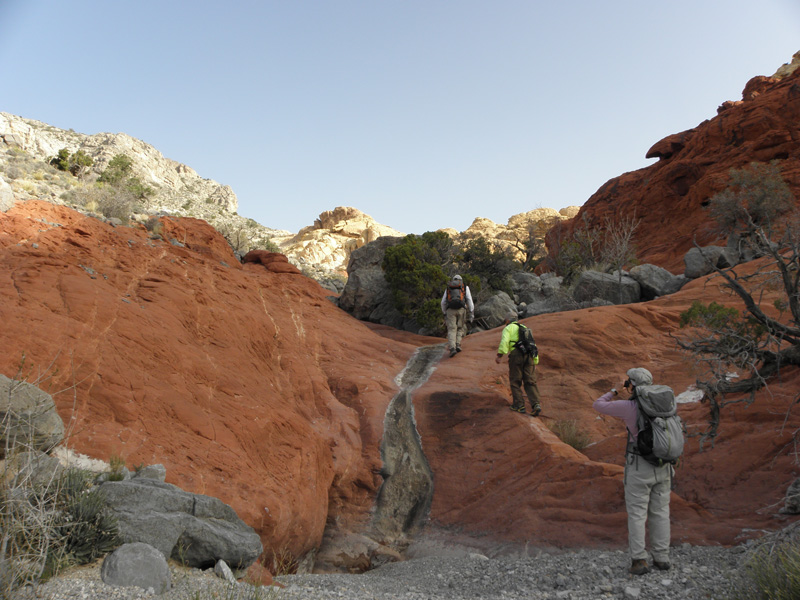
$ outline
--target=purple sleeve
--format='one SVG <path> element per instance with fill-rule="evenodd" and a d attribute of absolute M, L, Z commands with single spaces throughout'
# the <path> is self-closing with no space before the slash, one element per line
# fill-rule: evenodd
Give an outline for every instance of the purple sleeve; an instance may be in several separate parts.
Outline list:
<path fill-rule="evenodd" d="M 613 392 L 609 392 L 594 401 L 593 408 L 599 412 L 607 415 L 622 419 L 628 429 L 635 439 L 638 433 L 636 406 L 635 402 L 627 400 L 610 400 L 613 396 Z"/>

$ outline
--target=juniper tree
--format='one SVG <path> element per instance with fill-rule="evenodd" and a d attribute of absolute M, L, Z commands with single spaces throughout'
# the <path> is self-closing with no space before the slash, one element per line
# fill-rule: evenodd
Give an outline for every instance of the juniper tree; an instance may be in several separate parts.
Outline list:
<path fill-rule="evenodd" d="M 716 436 L 722 407 L 733 402 L 753 403 L 756 393 L 777 376 L 782 367 L 800 364 L 800 208 L 781 175 L 779 163 L 753 163 L 745 168 L 731 171 L 728 188 L 710 199 L 709 207 L 722 233 L 736 244 L 740 255 L 761 261 L 756 269 L 719 268 L 709 260 L 715 275 L 741 304 L 741 308 L 697 302 L 681 315 L 681 326 L 687 333 L 675 337 L 679 347 L 693 356 L 705 372 L 696 382 L 710 404 L 709 428 L 702 434 L 701 443 Z M 739 378 L 730 377 L 731 372 L 739 372 Z"/>

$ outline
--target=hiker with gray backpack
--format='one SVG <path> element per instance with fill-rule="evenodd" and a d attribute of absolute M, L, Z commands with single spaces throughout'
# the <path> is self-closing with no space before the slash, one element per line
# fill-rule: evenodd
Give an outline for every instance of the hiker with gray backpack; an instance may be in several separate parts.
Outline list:
<path fill-rule="evenodd" d="M 649 537 L 654 567 L 662 571 L 670 569 L 669 551 L 670 543 L 670 518 L 669 505 L 674 467 L 683 451 L 684 442 L 683 429 L 672 389 L 665 385 L 653 385 L 652 374 L 645 368 L 633 368 L 627 371 L 627 379 L 622 386 L 632 394 L 627 400 L 614 400 L 619 392 L 614 388 L 593 402 L 593 407 L 600 413 L 622 419 L 628 431 L 624 477 L 625 502 L 628 519 L 628 535 L 631 560 L 630 574 L 641 575 L 649 572 L 645 542 L 645 527 L 649 526 Z"/>

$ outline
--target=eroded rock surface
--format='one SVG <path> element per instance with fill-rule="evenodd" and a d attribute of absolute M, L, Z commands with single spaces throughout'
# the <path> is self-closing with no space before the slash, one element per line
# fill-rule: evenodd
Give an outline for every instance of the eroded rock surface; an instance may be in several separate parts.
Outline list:
<path fill-rule="evenodd" d="M 633 237 L 639 260 L 666 268 L 676 275 L 684 272 L 683 257 L 696 241 L 701 247 L 713 244 L 725 246 L 725 239 L 719 239 L 714 222 L 707 208 L 708 199 L 727 187 L 730 169 L 741 169 L 751 162 L 780 161 L 783 177 L 800 201 L 800 71 L 796 67 L 799 59 L 795 59 L 772 77 L 754 77 L 745 85 L 742 101 L 724 103 L 715 116 L 686 131 L 670 135 L 654 144 L 645 154 L 649 158 L 658 158 L 656 163 L 609 180 L 583 204 L 575 218 L 550 234 L 551 247 L 557 236 L 568 237 L 575 228 L 585 226 L 603 228 L 606 222 L 624 216 L 641 221 Z"/>

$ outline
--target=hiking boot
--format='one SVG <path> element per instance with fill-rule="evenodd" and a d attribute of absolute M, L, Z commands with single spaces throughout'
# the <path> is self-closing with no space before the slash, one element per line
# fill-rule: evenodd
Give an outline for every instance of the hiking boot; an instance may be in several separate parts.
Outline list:
<path fill-rule="evenodd" d="M 532 407 L 531 416 L 535 417 L 539 415 L 541 412 L 541 406 L 537 404 L 538 405 L 536 405 Z"/>
<path fill-rule="evenodd" d="M 654 560 L 653 566 L 662 571 L 666 571 L 670 569 L 671 568 L 671 564 L 668 560 L 663 562 L 656 560 Z"/>
<path fill-rule="evenodd" d="M 511 405 L 510 410 L 520 413 L 525 414 L 525 408 L 523 407 L 518 407 L 512 406 Z"/>
<path fill-rule="evenodd" d="M 453 357 L 457 354 L 457 350 L 455 349 L 451 349 L 450 352 L 450 357 Z"/>
<path fill-rule="evenodd" d="M 632 561 L 629 571 L 632 575 L 641 575 L 645 574 L 649 572 L 649 567 L 646 559 L 636 559 Z"/>
<path fill-rule="evenodd" d="M 456 352 L 461 352 L 462 350 L 463 349 L 459 346 L 457 347 L 456 348 Z"/>

